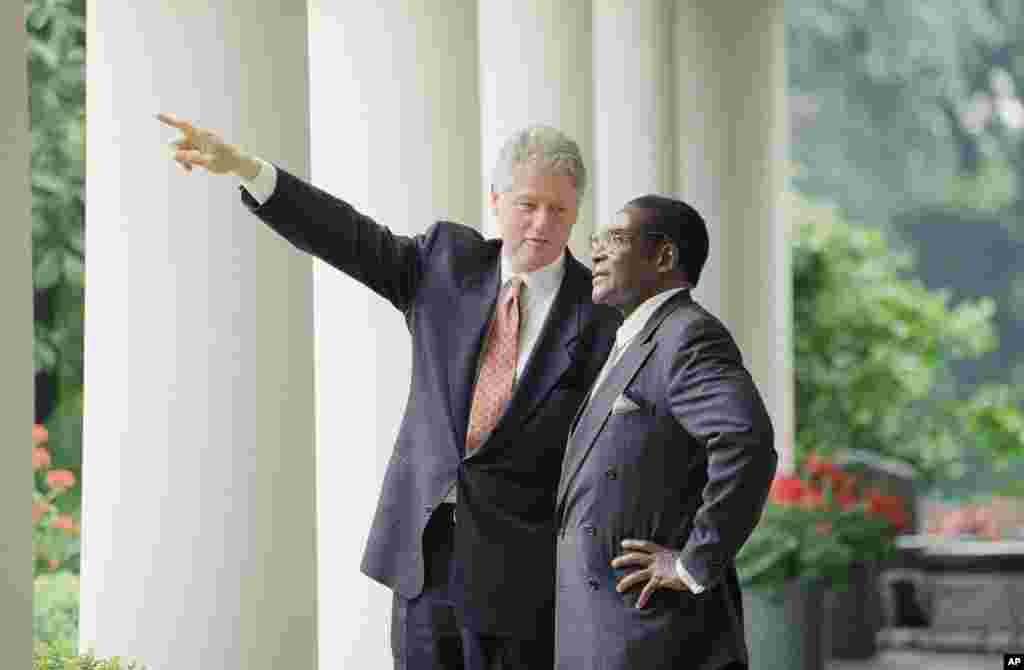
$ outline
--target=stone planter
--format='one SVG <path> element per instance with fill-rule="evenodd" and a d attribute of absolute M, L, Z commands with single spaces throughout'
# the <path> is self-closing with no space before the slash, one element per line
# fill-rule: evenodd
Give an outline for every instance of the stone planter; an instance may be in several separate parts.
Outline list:
<path fill-rule="evenodd" d="M 850 581 L 845 590 L 829 589 L 825 595 L 825 622 L 829 643 L 827 654 L 831 657 L 846 659 L 863 659 L 873 657 L 877 652 L 877 635 L 882 626 L 882 612 L 877 565 L 858 563 L 850 566 L 849 575 Z"/>
<path fill-rule="evenodd" d="M 749 670 L 823 670 L 826 650 L 825 630 L 823 626 L 824 598 L 824 584 L 819 580 L 791 581 L 780 589 L 763 589 L 748 587 L 743 589 L 744 620 L 750 660 Z"/>

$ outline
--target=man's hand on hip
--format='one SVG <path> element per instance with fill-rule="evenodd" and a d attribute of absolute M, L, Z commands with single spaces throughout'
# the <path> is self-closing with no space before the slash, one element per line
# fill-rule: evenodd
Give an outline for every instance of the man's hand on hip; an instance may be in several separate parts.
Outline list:
<path fill-rule="evenodd" d="M 246 156 L 236 147 L 227 143 L 217 134 L 212 131 L 196 127 L 191 123 L 168 114 L 160 113 L 155 117 L 165 124 L 181 131 L 185 136 L 170 143 L 174 159 L 186 173 L 191 172 L 194 165 L 202 166 L 211 174 L 233 174 L 248 179 L 254 178 L 259 170 L 258 163 L 250 157 Z"/>
<path fill-rule="evenodd" d="M 636 608 L 643 608 L 653 593 L 659 589 L 668 589 L 685 592 L 688 588 L 678 575 L 675 566 L 677 552 L 652 542 L 625 538 L 620 545 L 627 551 L 611 561 L 611 565 L 615 568 L 638 566 L 639 568 L 621 579 L 617 584 L 616 589 L 620 594 L 635 586 L 646 583 L 636 604 Z"/>

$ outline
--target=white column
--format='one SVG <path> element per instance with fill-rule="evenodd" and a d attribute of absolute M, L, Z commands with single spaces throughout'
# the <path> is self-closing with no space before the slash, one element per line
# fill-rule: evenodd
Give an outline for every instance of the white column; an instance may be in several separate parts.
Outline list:
<path fill-rule="evenodd" d="M 0 647 L 4 666 L 30 668 L 32 643 L 32 588 L 30 511 L 31 507 L 31 454 L 30 430 L 33 418 L 32 310 L 31 207 L 29 185 L 30 146 L 26 70 L 26 43 L 24 3 L 5 3 L 0 11 L 0 79 L 5 95 L 0 98 L 0 198 L 4 203 L 4 219 L 0 227 L 0 305 L 3 309 L 5 324 L 0 330 L 0 470 L 0 574 L 5 575 L 0 584 Z"/>
<path fill-rule="evenodd" d="M 682 0 L 676 4 L 674 39 L 677 74 L 678 182 L 680 195 L 697 207 L 710 224 L 711 252 L 697 295 L 730 326 L 769 408 L 774 423 L 782 468 L 790 466 L 793 424 L 790 285 L 788 242 L 782 200 L 785 179 L 786 137 L 783 3 L 719 3 L 708 0 Z"/>
<path fill-rule="evenodd" d="M 674 196 L 675 160 L 674 86 L 671 43 L 673 4 L 662 0 L 597 0 L 593 6 L 594 135 L 592 170 L 594 181 L 595 223 L 610 221 L 629 199 L 650 193 Z"/>
<path fill-rule="evenodd" d="M 480 208 L 480 144 L 475 3 L 447 0 L 424 4 L 407 0 L 387 0 L 363 5 L 356 13 L 347 5 L 323 0 L 312 0 L 310 27 L 312 170 L 314 184 L 344 199 L 397 234 L 419 234 L 440 218 L 478 227 Z M 411 374 L 409 334 L 402 316 L 390 303 L 331 267 L 317 261 L 315 273 L 318 444 L 322 666 L 326 668 L 389 668 L 392 664 L 389 641 L 391 592 L 359 573 L 359 568 L 383 476 L 405 408 Z"/>
<path fill-rule="evenodd" d="M 593 171 L 591 132 L 591 16 L 589 0 L 507 2 L 503 0 L 479 0 L 480 68 L 480 105 L 483 158 L 483 193 L 489 190 L 492 170 L 502 143 L 515 131 L 528 125 L 545 124 L 559 128 L 578 143 L 589 171 Z M 593 189 L 589 186 L 570 240 L 570 248 L 577 258 L 589 265 L 589 247 L 587 239 L 593 227 Z M 485 230 L 488 236 L 496 236 L 493 218 L 488 208 L 484 207 Z"/>
<path fill-rule="evenodd" d="M 143 0 L 125 6 L 93 1 L 87 6 L 88 70 L 87 227 L 83 543 L 80 646 L 101 654 L 138 658 L 151 670 L 316 669 L 316 604 L 312 274 L 310 258 L 292 250 L 243 207 L 234 177 L 180 172 L 169 157 L 165 143 L 179 135 L 153 118 L 165 110 L 222 132 L 224 136 L 301 174 L 308 174 L 306 4 L 251 0 L 210 3 Z"/>

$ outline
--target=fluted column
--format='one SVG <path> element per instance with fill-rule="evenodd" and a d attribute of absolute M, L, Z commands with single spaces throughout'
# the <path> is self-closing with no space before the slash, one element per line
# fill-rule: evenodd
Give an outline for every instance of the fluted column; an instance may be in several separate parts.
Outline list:
<path fill-rule="evenodd" d="M 591 16 L 589 0 L 507 2 L 503 0 L 479 0 L 480 108 L 482 147 L 483 193 L 489 190 L 492 170 L 501 145 L 510 134 L 528 125 L 547 124 L 563 130 L 578 143 L 588 168 L 593 169 L 591 107 Z M 589 187 L 579 215 L 579 220 L 570 237 L 570 248 L 577 257 L 589 265 L 588 237 L 593 227 L 593 189 Z M 496 235 L 492 213 L 485 205 L 483 218 L 488 237 Z"/>
<path fill-rule="evenodd" d="M 30 668 L 32 643 L 32 586 L 30 513 L 31 490 L 30 429 L 33 417 L 32 310 L 31 211 L 29 184 L 30 146 L 26 72 L 26 37 L 24 3 L 5 3 L 0 12 L 0 83 L 5 93 L 0 99 L 0 198 L 4 203 L 3 222 L 0 226 L 0 298 L 5 324 L 0 330 L 0 494 L 0 574 L 5 575 L 0 584 L 0 652 L 5 666 Z"/>
<path fill-rule="evenodd" d="M 421 3 L 408 0 L 386 0 L 362 5 L 356 13 L 345 3 L 312 0 L 310 24 L 312 171 L 313 183 L 349 202 L 397 234 L 419 234 L 440 218 L 480 226 L 480 137 L 475 3 L 456 0 Z M 392 662 L 389 643 L 391 592 L 360 574 L 359 567 L 382 480 L 406 404 L 411 373 L 409 332 L 401 314 L 388 302 L 333 268 L 317 262 L 315 275 L 321 610 L 321 660 L 324 668 L 391 668 Z"/>
<path fill-rule="evenodd" d="M 674 194 L 675 162 L 674 82 L 671 44 L 673 4 L 665 0 L 596 0 L 593 4 L 594 122 L 594 156 L 593 161 L 595 212 L 595 223 L 610 221 L 629 199 L 648 193 Z"/>
<path fill-rule="evenodd" d="M 91 1 L 87 7 L 88 67 L 87 219 L 83 536 L 80 645 L 103 655 L 135 656 L 153 670 L 316 669 L 316 600 L 312 280 L 310 258 L 294 251 L 242 206 L 235 178 L 181 173 L 170 159 L 165 143 L 179 135 L 153 118 L 164 110 L 221 131 L 226 138 L 274 159 L 300 175 L 308 174 L 307 77 L 307 16 L 305 3 L 241 0 L 209 3 L 142 0 L 126 5 Z"/>
<path fill-rule="evenodd" d="M 785 181 L 786 139 L 783 2 L 776 0 L 766 3 L 720 3 L 709 0 L 682 0 L 676 3 L 675 38 L 678 192 L 705 216 L 710 224 L 711 255 L 696 295 L 730 325 L 772 415 L 782 467 L 790 465 L 793 423 L 791 308 L 788 242 L 782 200 Z"/>

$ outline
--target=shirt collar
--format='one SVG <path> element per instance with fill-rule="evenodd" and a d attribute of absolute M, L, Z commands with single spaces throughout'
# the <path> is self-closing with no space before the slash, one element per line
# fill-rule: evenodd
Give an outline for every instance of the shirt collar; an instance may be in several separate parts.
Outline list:
<path fill-rule="evenodd" d="M 688 287 L 681 287 L 666 290 L 649 298 L 639 305 L 624 321 L 619 328 L 616 335 L 616 347 L 623 347 L 641 332 L 649 319 L 660 306 L 677 293 L 686 289 Z"/>
<path fill-rule="evenodd" d="M 504 286 L 507 281 L 514 277 L 519 277 L 524 281 L 525 289 L 530 300 L 539 299 L 553 295 L 557 290 L 564 276 L 566 264 L 566 252 L 563 250 L 559 257 L 548 265 L 531 272 L 514 272 L 505 256 L 501 254 L 501 285 Z"/>

